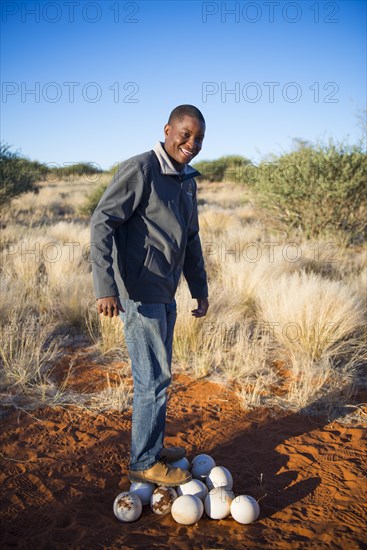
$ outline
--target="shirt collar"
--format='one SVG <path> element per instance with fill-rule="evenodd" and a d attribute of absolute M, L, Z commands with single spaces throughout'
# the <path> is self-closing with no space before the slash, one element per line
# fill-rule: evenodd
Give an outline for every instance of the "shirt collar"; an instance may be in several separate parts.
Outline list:
<path fill-rule="evenodd" d="M 177 170 L 173 164 L 171 159 L 165 150 L 162 142 L 158 141 L 153 149 L 158 158 L 160 165 L 161 169 L 161 173 L 165 175 L 177 175 L 179 176 L 184 175 L 188 175 L 192 173 L 198 176 L 198 172 L 188 164 L 185 164 L 181 170 Z"/>

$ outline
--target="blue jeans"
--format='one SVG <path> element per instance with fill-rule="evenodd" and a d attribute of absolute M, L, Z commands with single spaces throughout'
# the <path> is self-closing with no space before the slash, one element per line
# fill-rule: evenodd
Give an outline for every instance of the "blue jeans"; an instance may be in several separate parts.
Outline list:
<path fill-rule="evenodd" d="M 170 304 L 134 302 L 128 299 L 122 299 L 121 304 L 125 311 L 120 313 L 124 326 L 125 339 L 131 361 L 134 387 L 130 463 L 130 469 L 136 471 L 144 470 L 151 467 L 157 462 L 159 453 L 163 447 L 166 417 L 167 389 L 171 381 L 172 342 L 176 316 L 176 303 L 174 299 Z"/>

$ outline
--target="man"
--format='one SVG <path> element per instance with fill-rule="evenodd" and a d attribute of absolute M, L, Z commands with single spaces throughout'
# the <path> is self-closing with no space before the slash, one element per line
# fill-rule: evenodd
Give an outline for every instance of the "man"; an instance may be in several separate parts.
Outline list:
<path fill-rule="evenodd" d="M 123 321 L 125 338 L 131 361 L 134 386 L 130 467 L 129 476 L 132 481 L 147 481 L 173 487 L 190 481 L 191 475 L 187 470 L 173 467 L 169 464 L 185 456 L 185 449 L 178 447 L 165 448 L 163 444 L 166 418 L 166 392 L 171 380 L 172 341 L 176 315 L 175 293 L 182 272 L 187 282 L 192 296 L 197 300 L 197 307 L 191 314 L 198 318 L 206 315 L 208 307 L 208 291 L 199 233 L 195 176 L 200 174 L 188 164 L 201 150 L 205 132 L 205 121 L 200 111 L 192 105 L 180 105 L 173 110 L 164 129 L 165 143 L 158 142 L 152 150 L 133 157 L 121 164 L 95 210 L 91 221 L 92 265 L 98 312 L 110 317 L 120 315 Z"/>

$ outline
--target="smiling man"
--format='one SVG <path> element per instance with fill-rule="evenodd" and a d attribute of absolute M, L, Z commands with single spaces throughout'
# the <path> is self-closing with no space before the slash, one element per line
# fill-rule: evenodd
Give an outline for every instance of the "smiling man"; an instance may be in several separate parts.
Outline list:
<path fill-rule="evenodd" d="M 148 481 L 161 485 L 174 486 L 188 482 L 192 475 L 185 469 L 175 468 L 169 464 L 185 456 L 185 450 L 180 447 L 164 447 L 167 393 L 171 378 L 172 343 L 176 314 L 175 294 L 181 274 L 185 276 L 192 298 L 197 299 L 197 307 L 190 313 L 198 318 L 206 315 L 208 307 L 208 287 L 199 234 L 195 176 L 200 174 L 188 164 L 201 150 L 205 132 L 205 121 L 200 111 L 192 105 L 180 105 L 171 112 L 168 122 L 164 127 L 164 143 L 159 141 L 152 150 L 133 157 L 119 165 L 111 183 L 100 200 L 91 220 L 91 247 L 92 265 L 98 312 L 109 317 L 120 315 L 123 321 L 125 338 L 131 361 L 134 384 L 134 393 L 129 477 L 133 481 Z"/>

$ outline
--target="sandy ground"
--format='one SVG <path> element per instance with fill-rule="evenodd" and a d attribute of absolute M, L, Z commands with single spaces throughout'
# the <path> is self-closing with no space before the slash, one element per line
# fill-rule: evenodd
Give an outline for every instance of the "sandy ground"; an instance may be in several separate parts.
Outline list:
<path fill-rule="evenodd" d="M 76 407 L 43 408 L 27 413 L 14 413 L 1 421 L 1 483 L 2 491 L 0 548 L 47 549 L 195 549 L 322 548 L 348 549 L 365 548 L 367 515 L 366 450 L 365 430 L 359 421 L 347 426 L 337 421 L 331 422 L 299 414 L 276 414 L 271 411 L 243 411 L 234 392 L 206 380 L 195 380 L 184 374 L 175 374 L 169 402 L 166 444 L 185 445 L 189 459 L 202 452 L 212 455 L 218 464 L 225 466 L 233 473 L 235 494 L 250 494 L 259 501 L 261 512 L 259 519 L 251 525 L 240 525 L 231 518 L 217 521 L 204 516 L 197 524 L 189 527 L 177 524 L 170 515 L 158 517 L 146 506 L 139 520 L 129 524 L 120 523 L 113 514 L 112 504 L 118 493 L 129 488 L 127 469 L 129 454 L 130 412 L 95 414 Z M 90 386 L 91 380 L 98 385 L 98 375 L 103 376 L 103 367 L 80 364 L 77 368 L 78 387 Z"/>

